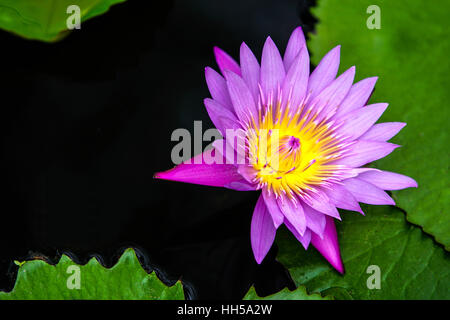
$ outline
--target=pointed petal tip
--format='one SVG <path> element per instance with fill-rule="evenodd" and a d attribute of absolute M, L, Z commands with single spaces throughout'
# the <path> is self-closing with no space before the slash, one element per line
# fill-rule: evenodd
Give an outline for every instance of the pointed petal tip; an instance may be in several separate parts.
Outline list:
<path fill-rule="evenodd" d="M 256 257 L 255 255 L 255 261 L 256 261 L 258 265 L 260 265 L 264 259 L 264 257 Z"/>
<path fill-rule="evenodd" d="M 240 46 L 241 51 L 243 48 L 248 49 L 249 49 L 248 45 L 243 41 Z"/>
<path fill-rule="evenodd" d="M 230 70 L 239 75 L 241 75 L 240 67 L 239 66 L 237 62 L 226 52 L 220 48 L 214 45 L 213 50 L 217 65 L 218 65 L 220 70 L 223 74 L 226 69 Z"/>
<path fill-rule="evenodd" d="M 292 35 L 300 33 L 301 34 L 304 36 L 303 28 L 301 26 L 297 26 L 292 32 L 291 35 L 292 37 Z"/>
<path fill-rule="evenodd" d="M 330 50 L 330 52 L 334 52 L 332 53 L 336 54 L 340 55 L 341 45 L 337 45 L 337 46 Z"/>
<path fill-rule="evenodd" d="M 345 273 L 344 267 L 340 253 L 338 255 L 330 257 L 325 257 L 332 267 L 340 273 L 343 274 Z"/>
<path fill-rule="evenodd" d="M 345 273 L 345 269 L 341 261 L 341 264 L 336 266 L 332 266 L 342 275 Z"/>
<path fill-rule="evenodd" d="M 154 179 L 156 179 L 167 180 L 166 173 L 168 171 L 163 171 L 165 172 L 158 172 L 154 173 L 153 178 Z M 170 171 L 170 170 L 171 169 L 167 170 Z"/>
<path fill-rule="evenodd" d="M 168 170 L 154 173 L 153 178 L 156 179 L 167 180 L 171 180 L 170 177 L 170 172 L 176 167 L 169 169 Z"/>
<path fill-rule="evenodd" d="M 264 47 L 268 46 L 277 48 L 276 44 L 275 43 L 271 37 L 269 35 L 266 39 L 266 40 L 264 44 L 263 49 L 264 51 Z"/>
<path fill-rule="evenodd" d="M 325 259 L 329 262 L 332 267 L 340 273 L 343 274 L 345 273 L 344 267 L 340 253 L 339 251 L 336 255 L 325 255 L 322 253 L 321 253 Z"/>
<path fill-rule="evenodd" d="M 311 240 L 312 245 L 316 248 L 319 252 L 330 264 L 334 268 L 340 273 L 344 273 L 344 268 L 340 252 L 337 235 L 336 229 L 334 223 L 334 219 L 328 216 L 327 219 L 323 240 L 319 238 L 317 234 L 313 234 Z"/>

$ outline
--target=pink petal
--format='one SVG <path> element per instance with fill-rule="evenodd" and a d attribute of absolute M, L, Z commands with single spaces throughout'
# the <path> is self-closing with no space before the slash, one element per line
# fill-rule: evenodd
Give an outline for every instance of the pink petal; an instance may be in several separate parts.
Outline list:
<path fill-rule="evenodd" d="M 259 91 L 258 85 L 260 77 L 260 67 L 258 62 L 252 51 L 250 49 L 245 43 L 242 43 L 240 50 L 240 61 L 241 65 L 242 77 L 246 83 L 253 96 L 254 101 L 258 101 Z"/>
<path fill-rule="evenodd" d="M 224 186 L 226 188 L 238 191 L 254 191 L 256 190 L 255 186 L 251 184 L 244 180 L 239 180 L 241 181 L 234 181 Z"/>
<path fill-rule="evenodd" d="M 340 185 L 334 185 L 331 190 L 327 190 L 325 191 L 331 202 L 337 207 L 346 210 L 355 211 L 360 213 L 364 215 L 364 214 L 359 204 L 350 192 L 344 187 Z"/>
<path fill-rule="evenodd" d="M 271 247 L 274 241 L 276 233 L 276 228 L 275 228 L 270 214 L 264 202 L 262 195 L 261 195 L 258 200 L 253 213 L 251 224 L 251 244 L 255 259 L 259 265 L 267 254 Z"/>
<path fill-rule="evenodd" d="M 154 178 L 202 185 L 222 187 L 225 187 L 231 183 L 245 180 L 237 171 L 237 167 L 229 164 L 225 164 L 225 160 L 224 158 L 222 164 L 206 164 L 204 160 L 207 158 L 214 156 L 215 148 L 202 153 L 183 163 L 169 170 L 163 172 L 159 172 L 154 175 Z"/>
<path fill-rule="evenodd" d="M 218 122 L 219 122 L 221 127 L 224 128 L 225 128 L 225 136 L 223 137 L 226 137 L 226 132 L 228 129 L 232 130 L 231 132 L 235 133 L 236 131 L 241 130 L 242 130 L 242 128 L 236 117 L 230 118 L 232 117 L 220 116 L 218 118 Z"/>
<path fill-rule="evenodd" d="M 238 168 L 238 173 L 242 175 L 249 183 L 254 183 L 254 179 L 256 178 L 258 171 L 254 169 L 252 165 L 239 165 Z"/>
<path fill-rule="evenodd" d="M 360 138 L 360 140 L 367 140 L 384 142 L 387 141 L 396 135 L 407 123 L 395 122 L 388 122 L 376 124 L 371 128 L 363 135 Z"/>
<path fill-rule="evenodd" d="M 338 128 L 339 132 L 349 139 L 353 140 L 359 137 L 367 131 L 376 122 L 386 109 L 389 105 L 386 103 L 381 103 L 377 104 L 370 105 L 366 107 L 358 109 L 348 113 L 341 119 L 344 123 L 343 125 Z"/>
<path fill-rule="evenodd" d="M 235 73 L 225 70 L 225 77 L 226 75 L 228 89 L 234 109 L 239 119 L 243 121 L 248 122 L 252 119 L 258 119 L 258 112 L 251 93 L 243 79 Z"/>
<path fill-rule="evenodd" d="M 317 211 L 305 204 L 304 204 L 303 208 L 305 213 L 306 221 L 308 229 L 310 229 L 315 233 L 321 238 L 323 238 L 323 234 L 325 229 L 326 222 L 326 218 L 325 214 L 322 213 Z"/>
<path fill-rule="evenodd" d="M 225 79 L 218 73 L 210 67 L 205 67 L 205 76 L 208 88 L 213 99 L 220 103 L 233 113 L 234 113 L 234 109 L 232 105 Z"/>
<path fill-rule="evenodd" d="M 297 27 L 292 33 L 288 42 L 284 56 L 283 60 L 285 68 L 285 70 L 289 70 L 289 67 L 290 69 L 292 63 L 302 48 L 307 46 L 306 45 L 304 35 L 301 27 Z"/>
<path fill-rule="evenodd" d="M 341 102 L 345 97 L 352 84 L 354 78 L 355 72 L 355 67 L 351 67 L 342 74 L 329 85 L 318 94 L 308 105 L 313 112 L 311 113 L 313 114 L 317 112 L 320 115 L 316 118 L 318 122 L 327 117 L 331 117 L 335 112 Z"/>
<path fill-rule="evenodd" d="M 378 205 L 395 205 L 394 200 L 385 192 L 372 184 L 360 179 L 356 178 L 351 178 L 343 181 L 344 187 L 349 191 L 350 191 L 357 201 L 369 204 Z"/>
<path fill-rule="evenodd" d="M 276 94 L 284 79 L 285 75 L 285 70 L 284 65 L 279 52 L 275 44 L 269 36 L 264 45 L 262 54 L 261 65 L 261 70 L 260 79 L 262 87 L 266 95 L 272 94 Z"/>
<path fill-rule="evenodd" d="M 340 164 L 345 165 L 351 167 L 359 167 L 366 164 L 384 157 L 388 155 L 395 149 L 400 145 L 390 144 L 392 143 L 371 141 L 359 140 L 354 144 L 348 147 L 349 155 L 341 159 L 334 161 L 333 164 Z"/>
<path fill-rule="evenodd" d="M 231 125 L 226 123 L 220 118 L 227 118 L 235 123 L 238 121 L 234 114 L 217 101 L 207 98 L 204 101 L 204 103 L 206 108 L 209 116 L 211 120 L 217 129 L 221 132 L 222 136 L 225 136 L 226 132 L 225 130 L 229 128 L 224 125 Z"/>
<path fill-rule="evenodd" d="M 311 236 L 312 232 L 308 229 L 305 231 L 303 235 L 299 234 L 298 232 L 286 218 L 284 222 L 284 223 L 288 229 L 296 238 L 302 245 L 305 249 L 305 250 L 308 249 L 309 244 L 311 240 Z"/>
<path fill-rule="evenodd" d="M 326 195 L 327 194 L 321 193 L 318 198 L 308 197 L 301 198 L 307 205 L 320 212 L 329 216 L 336 218 L 340 220 L 339 212 L 336 208 L 336 206 L 331 203 Z"/>
<path fill-rule="evenodd" d="M 313 233 L 311 237 L 311 243 L 324 257 L 336 270 L 342 274 L 344 273 L 344 268 L 341 257 L 335 225 L 332 217 L 326 216 L 326 225 L 322 240 L 317 234 Z"/>
<path fill-rule="evenodd" d="M 224 51 L 218 47 L 214 47 L 214 53 L 216 60 L 217 63 L 223 75 L 224 74 L 225 76 L 225 70 L 229 70 L 240 76 L 241 76 L 241 71 L 239 66 L 237 62 L 229 55 Z"/>
<path fill-rule="evenodd" d="M 262 194 L 263 197 L 266 205 L 271 216 L 274 224 L 274 227 L 277 228 L 283 223 L 284 217 L 284 216 L 278 205 L 274 195 L 268 194 L 270 193 L 266 190 L 268 189 L 263 189 Z"/>
<path fill-rule="evenodd" d="M 418 187 L 417 182 L 413 179 L 407 176 L 400 174 L 394 172 L 373 170 L 374 171 L 368 171 L 358 175 L 358 179 L 364 180 L 381 189 L 386 190 L 398 190 L 413 187 Z"/>
<path fill-rule="evenodd" d="M 309 65 L 310 67 L 309 56 L 306 47 L 304 47 L 297 56 L 291 65 L 284 80 L 282 87 L 283 97 L 282 106 L 285 107 L 289 99 L 290 108 L 294 113 L 298 110 L 301 102 L 305 97 L 308 84 L 309 72 Z"/>
<path fill-rule="evenodd" d="M 327 86 L 334 80 L 337 74 L 339 66 L 340 60 L 340 44 L 327 53 L 322 59 L 319 64 L 314 70 L 311 74 L 308 84 L 308 92 L 310 95 L 309 100 L 311 100 L 315 97 Z"/>
<path fill-rule="evenodd" d="M 299 202 L 295 203 L 286 197 L 287 198 L 283 198 L 279 197 L 277 200 L 278 205 L 284 216 L 284 221 L 289 221 L 292 226 L 296 229 L 299 234 L 303 236 L 305 232 L 306 228 L 306 220 L 303 208 Z"/>
<path fill-rule="evenodd" d="M 347 113 L 360 108 L 364 106 L 367 102 L 372 92 L 378 77 L 370 77 L 372 78 L 367 78 L 360 81 L 354 84 L 351 88 L 348 94 L 341 104 L 337 112 L 337 116 L 341 116 Z"/>

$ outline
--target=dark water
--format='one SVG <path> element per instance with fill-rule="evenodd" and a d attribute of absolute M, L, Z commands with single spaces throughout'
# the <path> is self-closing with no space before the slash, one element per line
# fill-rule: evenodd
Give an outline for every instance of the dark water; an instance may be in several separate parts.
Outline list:
<path fill-rule="evenodd" d="M 204 79 L 204 66 L 217 68 L 213 58 L 212 46 L 217 45 L 237 58 L 241 42 L 245 41 L 259 57 L 266 36 L 270 35 L 280 48 L 284 48 L 291 31 L 300 24 L 307 31 L 312 30 L 314 21 L 307 11 L 313 1 L 260 1 L 132 1 L 114 7 L 105 15 L 84 23 L 81 28 L 60 43 L 50 44 L 23 40 L 4 32 L 0 33 L 2 66 L 0 81 L 2 154 L 1 158 L 0 289 L 10 290 L 14 283 L 16 267 L 11 261 L 25 259 L 36 253 L 44 254 L 55 262 L 62 252 L 69 252 L 84 264 L 93 254 L 100 255 L 105 266 L 113 266 L 124 247 L 138 247 L 142 262 L 161 271 L 160 275 L 167 283 L 180 278 L 187 284 L 189 297 L 204 299 L 241 298 L 254 282 L 260 294 L 269 294 L 292 284 L 283 267 L 275 261 L 276 249 L 275 245 L 261 266 L 253 261 L 249 236 L 250 219 L 258 194 L 155 180 L 152 174 L 171 167 L 170 152 L 175 143 L 170 141 L 171 132 L 178 127 L 193 131 L 193 120 L 202 120 L 204 130 L 212 126 L 202 102 L 209 95 Z"/>

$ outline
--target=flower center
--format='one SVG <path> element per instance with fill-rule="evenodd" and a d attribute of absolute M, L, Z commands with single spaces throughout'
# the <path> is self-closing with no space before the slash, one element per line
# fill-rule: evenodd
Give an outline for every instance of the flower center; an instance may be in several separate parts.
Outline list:
<path fill-rule="evenodd" d="M 339 170 L 339 166 L 328 164 L 339 157 L 341 148 L 341 141 L 335 137 L 332 125 L 324 121 L 319 123 L 308 114 L 301 116 L 301 112 L 288 116 L 286 111 L 282 117 L 277 109 L 274 115 L 270 106 L 264 115 L 260 115 L 258 122 L 254 122 L 251 129 L 254 133 L 249 135 L 248 142 L 250 163 L 257 172 L 256 181 L 262 187 L 266 187 L 277 195 L 285 194 L 291 196 L 311 191 L 318 185 L 325 185 L 330 182 Z"/>

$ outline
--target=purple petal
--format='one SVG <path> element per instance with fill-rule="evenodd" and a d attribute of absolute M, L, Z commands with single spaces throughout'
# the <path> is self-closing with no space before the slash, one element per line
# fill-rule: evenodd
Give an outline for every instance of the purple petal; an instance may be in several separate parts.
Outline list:
<path fill-rule="evenodd" d="M 340 60 L 340 44 L 327 53 L 322 59 L 319 64 L 314 70 L 311 74 L 308 84 L 308 92 L 310 95 L 309 100 L 311 100 L 315 97 L 327 86 L 334 80 L 337 74 L 339 66 Z"/>
<path fill-rule="evenodd" d="M 358 176 L 358 179 L 364 180 L 381 189 L 386 190 L 398 190 L 413 187 L 418 187 L 417 182 L 413 179 L 407 176 L 400 174 L 394 172 L 373 170 L 374 171 L 368 171 L 363 173 Z"/>
<path fill-rule="evenodd" d="M 235 123 L 238 121 L 234 114 L 217 101 L 207 98 L 204 101 L 204 103 L 206 108 L 209 116 L 211 120 L 217 129 L 221 132 L 222 136 L 225 136 L 226 132 L 225 130 L 229 128 L 224 125 L 231 125 L 220 119 L 223 118 L 227 118 Z"/>
<path fill-rule="evenodd" d="M 235 153 L 233 148 L 230 147 L 229 146 L 227 150 L 227 141 L 224 139 L 216 139 L 212 144 L 216 151 L 220 153 L 225 160 L 226 158 L 226 164 L 235 164 Z M 238 173 L 240 174 L 239 170 Z"/>
<path fill-rule="evenodd" d="M 324 257 L 336 270 L 342 274 L 344 273 L 344 268 L 341 257 L 340 252 L 335 225 L 332 217 L 326 216 L 326 225 L 322 240 L 317 234 L 313 233 L 311 237 L 311 243 Z"/>
<path fill-rule="evenodd" d="M 247 163 L 246 158 L 245 140 L 246 136 L 246 132 L 240 128 L 238 124 L 233 121 L 223 117 L 219 117 L 219 121 L 225 129 L 225 135 L 223 140 L 217 139 L 213 142 L 213 146 L 218 149 L 219 153 L 225 157 L 227 161 L 226 164 L 242 165 Z"/>
<path fill-rule="evenodd" d="M 218 73 L 210 67 L 205 67 L 205 76 L 208 88 L 213 99 L 217 101 L 223 105 L 234 114 L 234 109 L 232 105 L 225 79 Z"/>
<path fill-rule="evenodd" d="M 322 193 L 321 193 L 317 195 L 316 194 L 317 198 L 309 197 L 305 197 L 301 199 L 309 206 L 318 211 L 322 213 L 338 219 L 340 220 L 339 212 L 338 211 L 335 205 L 331 203 L 326 194 Z"/>
<path fill-rule="evenodd" d="M 223 75 L 225 75 L 225 70 L 229 70 L 240 76 L 241 76 L 241 71 L 239 66 L 237 62 L 229 55 L 224 51 L 218 47 L 214 47 L 214 53 L 216 60 L 217 63 Z"/>
<path fill-rule="evenodd" d="M 299 202 L 295 203 L 291 200 L 287 198 L 283 198 L 279 197 L 277 200 L 278 205 L 284 216 L 284 221 L 288 220 L 290 223 L 297 231 L 300 235 L 304 235 L 306 228 L 306 220 L 303 208 Z"/>
<path fill-rule="evenodd" d="M 240 50 L 240 61 L 241 65 L 242 77 L 246 83 L 253 96 L 254 101 L 258 101 L 259 91 L 258 85 L 260 77 L 260 67 L 258 62 L 252 51 L 250 49 L 245 43 L 242 43 Z"/>
<path fill-rule="evenodd" d="M 362 108 L 360 108 L 349 113 L 348 113 L 341 119 L 344 123 L 339 129 L 339 133 L 343 134 L 349 139 L 353 140 L 359 137 L 367 131 L 376 122 L 386 109 L 389 105 L 386 103 L 378 103 L 380 104 L 375 104 Z"/>
<path fill-rule="evenodd" d="M 333 164 L 340 164 L 345 165 L 351 167 L 359 167 L 366 164 L 384 157 L 388 155 L 395 149 L 400 145 L 390 144 L 392 143 L 371 141 L 360 140 L 348 147 L 349 155 L 341 159 L 334 161 Z"/>
<path fill-rule="evenodd" d="M 219 116 L 218 118 L 218 122 L 219 122 L 221 127 L 224 128 L 225 128 L 225 133 L 228 129 L 233 131 L 230 132 L 234 133 L 239 130 L 242 130 L 242 128 L 236 117 L 231 118 L 229 117 L 223 116 Z M 227 135 L 223 136 L 226 137 L 226 136 Z"/>
<path fill-rule="evenodd" d="M 225 160 L 224 158 L 222 164 L 205 164 L 207 158 L 213 157 L 216 151 L 214 148 L 196 156 L 188 161 L 177 166 L 172 169 L 163 172 L 159 172 L 154 175 L 154 178 L 202 185 L 223 187 L 237 181 L 245 181 L 237 171 L 237 167 L 233 165 L 225 164 Z"/>
<path fill-rule="evenodd" d="M 279 52 L 275 44 L 269 36 L 264 45 L 262 54 L 260 79 L 262 87 L 266 95 L 272 94 L 276 94 L 284 79 L 285 75 L 285 70 L 284 65 Z"/>
<path fill-rule="evenodd" d="M 318 94 L 308 105 L 313 112 L 313 113 L 319 112 L 319 116 L 317 117 L 317 121 L 321 121 L 324 117 L 330 117 L 334 114 L 342 100 L 344 99 L 348 92 L 352 84 L 354 78 L 355 72 L 355 67 L 351 67 L 342 74 L 329 85 Z"/>
<path fill-rule="evenodd" d="M 292 63 L 302 48 L 307 46 L 306 45 L 304 35 L 301 27 L 297 27 L 292 33 L 288 42 L 284 56 L 283 60 L 285 68 L 285 70 L 289 70 L 289 67 L 290 69 Z"/>
<path fill-rule="evenodd" d="M 394 200 L 385 192 L 372 184 L 360 179 L 356 178 L 351 178 L 343 181 L 344 187 L 349 191 L 350 191 L 357 201 L 369 204 L 378 205 L 395 205 Z"/>
<path fill-rule="evenodd" d="M 370 77 L 372 78 L 367 78 L 360 81 L 354 84 L 351 88 L 348 94 L 344 100 L 341 104 L 337 112 L 336 116 L 340 116 L 352 111 L 360 108 L 364 106 L 367 102 L 372 92 L 378 77 Z"/>
<path fill-rule="evenodd" d="M 266 205 L 269 211 L 273 221 L 275 229 L 276 228 L 277 228 L 283 223 L 284 217 L 284 216 L 278 205 L 274 195 L 272 193 L 272 195 L 268 193 L 267 189 L 263 189 L 262 194 Z"/>
<path fill-rule="evenodd" d="M 226 188 L 238 191 L 254 191 L 256 190 L 256 186 L 251 184 L 244 180 L 239 180 L 241 181 L 234 181 L 224 186 Z"/>
<path fill-rule="evenodd" d="M 305 204 L 304 203 L 303 207 L 306 219 L 306 221 L 308 229 L 310 229 L 315 233 L 321 238 L 323 238 L 323 233 L 325 229 L 326 222 L 326 218 L 325 214 L 322 213 L 317 211 Z"/>
<path fill-rule="evenodd" d="M 243 79 L 234 73 L 229 71 L 225 71 L 225 77 L 226 75 L 228 89 L 234 109 L 239 119 L 243 121 L 248 122 L 252 119 L 258 119 L 258 112 L 251 93 Z"/>
<path fill-rule="evenodd" d="M 238 168 L 238 173 L 242 175 L 249 183 L 254 183 L 254 179 L 256 178 L 258 171 L 254 169 L 252 165 L 239 165 Z"/>
<path fill-rule="evenodd" d="M 305 250 L 308 249 L 309 244 L 311 240 L 311 236 L 312 232 L 308 229 L 304 232 L 303 236 L 300 234 L 298 232 L 286 218 L 284 222 L 284 223 L 288 229 L 296 238 L 302 245 L 305 249 Z"/>
<path fill-rule="evenodd" d="M 376 124 L 365 133 L 365 134 L 360 137 L 361 140 L 367 140 L 384 142 L 387 141 L 396 135 L 407 123 L 395 122 L 388 122 L 384 123 Z"/>
<path fill-rule="evenodd" d="M 251 225 L 251 244 L 255 259 L 259 265 L 260 264 L 270 249 L 274 241 L 276 233 L 276 229 L 273 222 L 268 210 L 263 199 L 262 194 L 258 200 L 255 207 L 252 218 Z"/>
<path fill-rule="evenodd" d="M 301 102 L 305 97 L 308 84 L 309 72 L 309 65 L 310 67 L 309 56 L 306 47 L 304 47 L 297 56 L 291 65 L 284 80 L 282 88 L 283 95 L 282 99 L 283 99 L 282 105 L 284 108 L 289 98 L 289 103 L 290 107 L 294 112 L 298 109 Z"/>
<path fill-rule="evenodd" d="M 354 211 L 358 212 L 364 215 L 364 214 L 359 204 L 350 192 L 344 187 L 340 185 L 334 185 L 331 190 L 327 190 L 325 191 L 330 200 L 336 207 L 347 210 Z"/>

